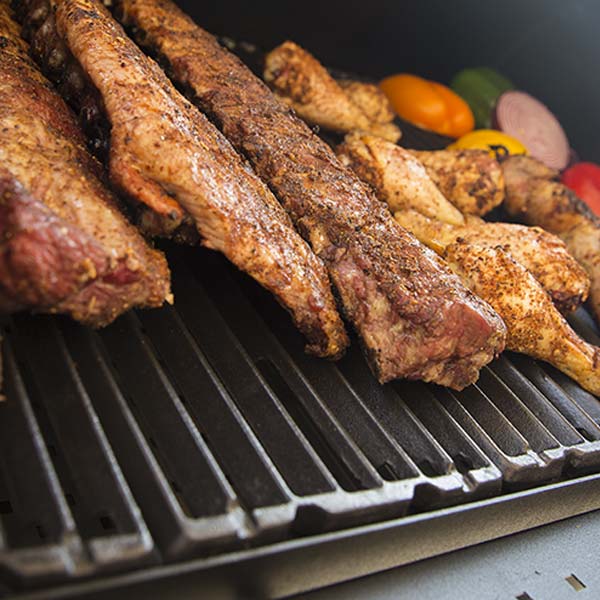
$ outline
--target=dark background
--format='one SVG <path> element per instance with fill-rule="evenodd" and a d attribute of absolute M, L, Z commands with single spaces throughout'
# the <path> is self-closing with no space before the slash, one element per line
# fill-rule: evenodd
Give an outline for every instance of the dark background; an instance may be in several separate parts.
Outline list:
<path fill-rule="evenodd" d="M 582 159 L 600 161 L 600 117 L 598 109 L 600 102 L 600 2 L 596 0 L 446 0 L 392 0 L 349 0 L 282 2 L 222 0 L 202 3 L 180 0 L 180 4 L 202 25 L 214 33 L 253 42 L 268 49 L 286 39 L 292 39 L 307 48 L 328 66 L 378 78 L 399 71 L 411 72 L 447 83 L 456 71 L 469 66 L 492 66 L 504 73 L 520 88 L 531 93 L 546 103 L 561 121 L 573 146 Z"/>

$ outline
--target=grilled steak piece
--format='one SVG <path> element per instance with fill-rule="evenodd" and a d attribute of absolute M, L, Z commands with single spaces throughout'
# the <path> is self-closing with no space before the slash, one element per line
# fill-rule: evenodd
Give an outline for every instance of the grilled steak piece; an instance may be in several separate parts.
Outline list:
<path fill-rule="evenodd" d="M 198 27 L 171 2 L 160 0 L 121 0 L 116 9 L 125 24 L 131 26 L 141 44 L 159 54 L 168 64 L 174 78 L 192 91 L 196 102 L 210 115 L 234 145 L 249 158 L 259 175 L 267 181 L 317 254 L 325 261 L 346 313 L 359 333 L 374 371 L 382 382 L 401 377 L 433 381 L 459 389 L 476 380 L 480 368 L 504 347 L 503 323 L 488 305 L 470 293 L 433 253 L 426 249 L 395 222 L 385 205 L 377 200 L 359 180 L 339 162 L 329 147 L 323 142 L 281 102 L 235 57 L 220 46 L 212 36 Z"/>
<path fill-rule="evenodd" d="M 67 47 L 96 89 L 110 122 L 110 176 L 119 187 L 167 218 L 177 221 L 184 212 L 191 216 L 207 247 L 223 252 L 231 261 L 268 289 L 291 314 L 296 324 L 308 340 L 307 350 L 320 356 L 336 358 L 342 354 L 348 342 L 342 321 L 337 311 L 325 267 L 295 230 L 289 218 L 266 186 L 239 156 L 224 137 L 197 109 L 180 95 L 157 65 L 143 54 L 99 3 L 88 0 L 61 0 L 54 2 L 56 13 L 49 11 L 45 21 L 36 28 L 32 3 L 23 13 L 36 40 L 35 48 L 47 48 L 39 58 L 47 63 L 52 59 L 68 65 Z M 48 46 L 56 32 L 63 43 L 58 59 Z M 56 28 L 47 22 L 56 18 Z M 93 93 L 80 95 L 93 99 Z"/>
<path fill-rule="evenodd" d="M 38 281 L 39 298 L 29 297 L 44 303 L 53 299 L 60 300 L 51 310 L 70 314 L 76 319 L 95 326 L 105 325 L 129 308 L 137 306 L 157 307 L 170 298 L 168 266 L 162 254 L 150 248 L 134 227 L 129 224 L 118 209 L 116 200 L 99 180 L 100 166 L 88 153 L 74 116 L 28 56 L 27 44 L 19 37 L 19 29 L 6 2 L 1 0 L 0 9 L 0 163 L 11 180 L 17 180 L 30 195 L 48 208 L 47 214 L 32 202 L 16 201 L 13 183 L 4 184 L 9 196 L 2 206 L 2 218 L 6 227 L 23 226 L 24 211 L 31 211 L 27 219 L 37 219 L 47 234 L 47 255 L 72 244 L 74 253 L 60 258 L 65 260 L 74 259 L 77 251 L 88 252 L 90 261 L 81 272 L 81 291 L 61 298 L 62 290 L 45 280 Z M 29 265 L 26 275 L 43 276 L 49 272 L 50 265 Z M 41 230 L 27 240 L 41 253 Z M 12 293 L 22 289 L 24 282 L 12 282 Z M 76 291 L 72 280 L 63 282 L 68 292 Z M 64 223 L 63 230 L 56 229 L 59 221 Z M 24 239 L 10 243 L 24 243 Z"/>
<path fill-rule="evenodd" d="M 31 197 L 14 178 L 0 168 L 0 310 L 8 312 L 25 308 L 49 309 L 77 293 L 107 272 L 110 258 L 97 241 L 77 228 L 61 219 L 43 204 Z"/>

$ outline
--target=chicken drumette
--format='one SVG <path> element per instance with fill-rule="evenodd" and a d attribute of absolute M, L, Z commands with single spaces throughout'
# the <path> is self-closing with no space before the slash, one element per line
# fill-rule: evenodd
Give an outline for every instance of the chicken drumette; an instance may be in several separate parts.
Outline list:
<path fill-rule="evenodd" d="M 464 226 L 454 226 L 426 217 L 413 209 L 394 213 L 396 220 L 415 235 L 420 241 L 436 248 L 443 248 L 460 239 L 486 247 L 495 248 L 499 247 L 530 272 L 550 296 L 557 308 L 564 313 L 571 312 L 587 298 L 589 291 L 589 280 L 584 270 L 570 254 L 562 240 L 538 227 L 530 227 L 514 224 L 484 221 L 476 217 L 468 217 Z"/>
<path fill-rule="evenodd" d="M 505 187 L 502 170 L 498 162 L 484 150 L 468 149 L 455 149 L 457 150 L 411 151 L 424 166 L 431 178 L 446 198 L 464 214 L 482 216 L 504 201 Z"/>
<path fill-rule="evenodd" d="M 578 336 L 554 306 L 549 297 L 531 273 L 500 248 L 487 247 L 462 240 L 447 246 L 442 254 L 450 267 L 472 291 L 488 302 L 501 316 L 507 327 L 507 348 L 546 361 L 571 377 L 587 390 L 596 395 L 600 395 L 600 349 L 587 343 Z"/>
<path fill-rule="evenodd" d="M 429 217 L 435 218 L 454 225 L 464 225 L 464 218 L 460 211 L 447 200 L 429 177 L 423 165 L 407 150 L 376 136 L 361 132 L 353 132 L 345 136 L 344 142 L 337 147 L 336 151 L 341 161 L 354 170 L 361 179 L 373 187 L 379 199 L 387 203 L 392 212 L 409 208 L 414 208 Z"/>
<path fill-rule="evenodd" d="M 424 243 L 443 248 L 460 237 L 491 247 L 500 245 L 516 260 L 532 272 L 562 311 L 567 312 L 577 307 L 588 295 L 589 281 L 584 271 L 568 252 L 563 242 L 557 237 L 539 229 L 504 223 L 490 223 L 473 216 L 464 217 L 441 193 L 418 160 L 409 152 L 400 147 L 368 134 L 356 132 L 346 136 L 344 143 L 338 147 L 338 156 L 365 181 L 373 187 L 381 201 L 386 202 L 398 221 Z"/>
<path fill-rule="evenodd" d="M 535 224 L 561 237 L 566 244 L 570 252 L 585 269 L 591 280 L 590 301 L 596 320 L 600 321 L 600 221 L 576 195 L 573 191 L 555 180 L 558 174 L 535 159 L 525 156 L 512 156 L 502 162 L 506 185 L 506 196 L 505 207 L 510 214 L 529 224 Z"/>
<path fill-rule="evenodd" d="M 292 107 L 300 117 L 309 123 L 336 132 L 343 133 L 357 129 L 367 131 L 396 143 L 401 135 L 399 128 L 391 122 L 381 122 L 380 108 L 375 111 L 379 115 L 375 119 L 372 104 L 373 89 L 369 91 L 359 86 L 346 92 L 319 62 L 309 53 L 291 41 L 287 41 L 268 53 L 265 60 L 264 79 L 284 102 Z M 369 114 L 362 107 L 365 106 Z"/>

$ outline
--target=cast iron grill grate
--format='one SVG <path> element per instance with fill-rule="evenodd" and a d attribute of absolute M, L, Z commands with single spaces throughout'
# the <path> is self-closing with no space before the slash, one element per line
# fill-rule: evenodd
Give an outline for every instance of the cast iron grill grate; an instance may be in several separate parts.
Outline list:
<path fill-rule="evenodd" d="M 509 352 L 483 371 L 479 382 L 460 394 L 426 384 L 399 381 L 382 387 L 372 378 L 355 340 L 347 356 L 337 365 L 303 355 L 301 338 L 284 313 L 265 292 L 215 254 L 199 249 L 168 248 L 177 305 L 159 310 L 128 314 L 103 331 L 94 332 L 57 317 L 16 316 L 4 321 L 5 401 L 0 404 L 0 594 L 28 587 L 40 587 L 201 556 L 225 555 L 230 551 L 454 505 L 600 471 L 600 403 L 552 368 Z M 405 126 L 405 144 L 414 147 L 431 147 L 437 140 Z M 572 322 L 586 338 L 598 341 L 591 318 L 581 310 Z"/>

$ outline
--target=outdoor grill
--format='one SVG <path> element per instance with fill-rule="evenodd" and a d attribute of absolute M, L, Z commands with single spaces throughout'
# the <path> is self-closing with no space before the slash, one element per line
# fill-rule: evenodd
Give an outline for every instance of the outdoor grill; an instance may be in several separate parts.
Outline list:
<path fill-rule="evenodd" d="M 303 340 L 286 314 L 268 294 L 219 255 L 206 250 L 165 245 L 172 272 L 176 304 L 159 310 L 129 313 L 104 330 L 94 331 L 60 317 L 17 315 L 2 321 L 5 401 L 0 403 L 0 597 L 47 598 L 139 595 L 158 598 L 176 582 L 181 595 L 187 589 L 203 590 L 210 598 L 231 595 L 279 597 L 363 575 L 600 508 L 600 402 L 568 378 L 547 365 L 509 352 L 482 370 L 478 383 L 459 393 L 429 384 L 399 381 L 382 386 L 372 377 L 355 338 L 346 357 L 335 364 L 304 355 Z M 416 148 L 440 147 L 440 139 L 403 124 L 403 145 Z M 570 322 L 588 341 L 600 342 L 590 315 L 581 308 Z"/>
<path fill-rule="evenodd" d="M 346 358 L 335 365 L 303 354 L 303 341 L 284 311 L 257 285 L 211 251 L 168 247 L 177 304 L 158 310 L 128 314 L 98 333 L 58 317 L 18 315 L 4 322 L 5 402 L 0 404 L 0 563 L 2 570 L 0 597 L 18 591 L 29 597 L 60 597 L 143 586 L 157 594 L 175 578 L 206 590 L 224 590 L 281 596 L 357 576 L 524 529 L 600 507 L 600 474 L 600 445 L 600 403 L 564 375 L 527 357 L 507 353 L 483 370 L 479 382 L 459 394 L 433 385 L 400 381 L 381 387 L 370 373 L 355 339 Z M 404 127 L 404 144 L 414 147 L 436 146 L 437 138 Z M 591 318 L 581 309 L 571 322 L 587 340 L 598 342 Z"/>

